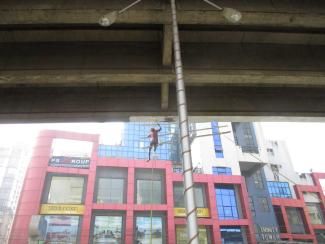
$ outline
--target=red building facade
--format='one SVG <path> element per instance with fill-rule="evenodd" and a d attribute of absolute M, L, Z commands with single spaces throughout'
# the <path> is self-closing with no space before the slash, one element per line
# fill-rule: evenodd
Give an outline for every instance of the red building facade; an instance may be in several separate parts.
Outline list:
<path fill-rule="evenodd" d="M 141 229 L 141 225 L 148 225 L 150 220 L 151 231 L 150 238 L 161 238 L 161 243 L 182 243 L 180 231 L 186 225 L 186 221 L 182 214 L 182 207 L 176 206 L 175 185 L 182 183 L 182 174 L 174 172 L 172 162 L 155 160 L 149 162 L 119 158 L 98 158 L 99 135 L 95 135 L 55 131 L 43 131 L 39 135 L 26 176 L 10 238 L 10 244 L 18 244 L 27 243 L 30 236 L 29 228 L 32 216 L 42 215 L 47 221 L 43 229 L 44 238 L 55 238 L 63 240 L 68 235 L 76 235 L 75 240 L 69 241 L 77 243 L 96 243 L 93 238 L 118 238 L 121 243 L 139 243 L 137 238 L 146 238 L 147 232 Z M 216 175 L 194 174 L 194 180 L 196 184 L 202 186 L 204 198 L 204 205 L 198 219 L 199 227 L 205 231 L 207 237 L 201 237 L 208 243 L 227 243 L 227 231 L 234 239 L 239 238 L 235 232 L 239 233 L 249 243 L 256 243 L 255 234 L 244 177 L 231 175 Z M 325 174 L 313 174 L 315 186 L 296 186 L 297 199 L 290 199 L 272 198 L 273 206 L 280 208 L 285 226 L 280 236 L 282 240 L 311 240 L 316 244 L 315 229 L 325 229 L 325 225 L 312 225 L 303 199 L 302 192 L 317 192 L 324 204 L 324 197 L 319 179 L 324 178 Z M 92 148 L 89 166 L 81 168 L 54 166 L 48 163 L 53 159 L 53 141 L 58 138 L 70 140 L 92 142 Z M 115 172 L 114 169 L 125 173 L 124 189 L 125 193 L 121 203 L 109 203 L 98 201 L 100 175 L 104 174 L 109 171 Z M 238 219 L 219 219 L 216 192 L 219 186 L 225 189 L 236 189 L 235 196 L 239 210 Z M 83 187 L 72 190 L 80 195 L 80 202 L 65 202 L 54 198 L 53 195 L 58 194 L 53 188 L 53 180 L 62 177 L 69 177 L 83 181 Z M 151 203 L 147 203 L 138 194 L 141 185 L 138 179 L 149 172 L 153 181 L 153 172 L 158 172 L 157 177 L 161 174 L 162 190 L 162 199 L 160 203 L 152 203 L 158 200 L 151 197 Z M 302 207 L 304 213 L 308 234 L 302 235 L 291 233 L 286 212 L 286 207 Z M 98 230 L 98 224 L 107 215 L 121 217 L 122 230 L 114 233 Z M 76 225 L 75 234 L 66 223 L 67 216 L 71 216 L 70 225 Z M 54 224 L 57 229 L 49 233 Z M 56 222 L 52 222 L 51 216 L 55 216 Z M 62 187 L 62 196 L 64 195 L 65 187 Z M 156 233 L 151 234 L 154 228 Z M 161 231 L 157 226 L 161 225 Z"/>
<path fill-rule="evenodd" d="M 15 244 L 26 243 L 29 237 L 29 229 L 30 221 L 32 216 L 41 214 L 44 195 L 48 175 L 73 176 L 81 176 L 86 178 L 85 197 L 80 205 L 84 206 L 84 210 L 80 217 L 78 236 L 78 243 L 90 243 L 92 238 L 91 236 L 92 220 L 93 213 L 97 211 L 103 211 L 123 213 L 125 217 L 124 226 L 124 237 L 122 238 L 124 243 L 133 243 L 135 239 L 135 215 L 143 213 L 162 213 L 165 217 L 165 237 L 164 242 L 171 244 L 176 243 L 176 226 L 185 226 L 186 222 L 184 217 L 175 216 L 173 193 L 173 183 L 182 182 L 182 174 L 177 173 L 173 173 L 172 163 L 168 161 L 163 161 L 155 160 L 148 163 L 141 160 L 137 160 L 97 158 L 98 140 L 98 136 L 94 135 L 53 131 L 44 131 L 39 135 L 27 173 L 24 184 L 11 234 L 10 242 Z M 220 243 L 221 239 L 220 228 L 227 227 L 236 227 L 245 228 L 247 239 L 249 243 L 255 243 L 253 224 L 251 220 L 245 185 L 244 178 L 240 176 L 222 176 L 195 174 L 194 178 L 195 182 L 204 185 L 207 201 L 208 215 L 199 219 L 199 225 L 206 227 L 209 232 L 209 241 L 212 243 Z M 91 162 L 88 169 L 60 167 L 49 166 L 52 144 L 54 138 L 59 138 L 84 141 L 89 141 L 93 143 Z M 127 171 L 127 187 L 126 202 L 122 204 L 104 204 L 94 202 L 94 193 L 97 171 L 106 167 L 113 168 L 125 168 Z M 135 200 L 135 173 L 138 169 L 159 170 L 164 174 L 165 204 L 137 204 Z M 217 184 L 237 186 L 242 214 L 241 218 L 237 220 L 218 220 L 217 214 L 215 188 Z"/>
<path fill-rule="evenodd" d="M 307 206 L 306 202 L 304 198 L 304 193 L 314 193 L 320 200 L 321 213 L 325 213 L 324 204 L 325 202 L 324 191 L 320 183 L 320 179 L 325 179 L 325 173 L 313 173 L 311 174 L 314 184 L 315 185 L 295 185 L 294 187 L 297 199 L 278 198 L 272 198 L 272 203 L 275 209 L 280 213 L 279 215 L 282 220 L 278 221 L 283 223 L 282 230 L 280 236 L 282 240 L 291 241 L 310 241 L 314 243 L 325 243 L 321 239 L 325 239 L 325 238 L 319 238 L 317 241 L 317 231 L 325 230 L 325 224 L 313 224 Z M 301 210 L 301 214 L 305 227 L 305 234 L 297 234 L 292 231 L 292 228 L 289 222 L 287 211 L 288 208 L 297 209 Z M 324 216 L 321 217 L 324 218 Z"/>

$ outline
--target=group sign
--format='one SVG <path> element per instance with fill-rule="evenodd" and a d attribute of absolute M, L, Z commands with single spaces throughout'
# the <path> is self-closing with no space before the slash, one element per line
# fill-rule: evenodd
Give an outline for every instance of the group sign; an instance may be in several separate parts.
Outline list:
<path fill-rule="evenodd" d="M 78 141 L 76 140 L 62 139 L 57 138 L 53 140 L 51 157 L 49 161 L 49 165 L 55 167 L 60 167 L 81 168 L 89 168 L 91 157 L 93 143 L 88 141 Z"/>

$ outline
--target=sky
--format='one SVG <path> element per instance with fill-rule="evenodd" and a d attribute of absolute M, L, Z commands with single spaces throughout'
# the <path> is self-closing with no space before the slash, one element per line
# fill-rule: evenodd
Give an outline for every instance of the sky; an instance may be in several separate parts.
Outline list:
<path fill-rule="evenodd" d="M 311 168 L 315 172 L 325 172 L 325 145 L 324 141 L 325 135 L 325 123 L 309 123 L 277 122 L 267 123 L 263 121 L 262 126 L 263 131 L 266 139 L 275 140 L 281 140 L 285 141 L 294 167 L 297 172 L 309 172 Z M 22 124 L 0 125 L 0 145 L 11 144 L 18 141 L 28 142 L 31 145 L 33 145 L 39 131 L 46 129 L 52 129 L 79 132 L 84 132 L 102 135 L 100 136 L 101 143 L 112 145 L 116 145 L 120 144 L 124 126 L 123 123 L 82 123 L 78 124 L 68 123 L 63 123 L 59 124 Z"/>
<path fill-rule="evenodd" d="M 324 141 L 325 137 L 325 123 L 304 123 L 282 122 L 272 122 L 268 123 L 262 123 L 264 135 L 267 139 L 274 140 L 281 140 L 285 141 L 294 167 L 297 172 L 309 172 L 311 168 L 315 172 L 325 172 L 325 145 Z"/>

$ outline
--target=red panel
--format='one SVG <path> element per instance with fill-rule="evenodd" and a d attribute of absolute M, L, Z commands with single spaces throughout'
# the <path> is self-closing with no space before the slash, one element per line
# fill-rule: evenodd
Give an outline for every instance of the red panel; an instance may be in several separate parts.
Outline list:
<path fill-rule="evenodd" d="M 272 198 L 272 204 L 280 206 L 281 208 L 288 234 L 281 234 L 281 238 L 287 238 L 290 240 L 313 240 L 314 243 L 316 243 L 316 238 L 314 232 L 315 229 L 325 229 L 325 225 L 312 225 L 306 204 L 303 196 L 303 192 L 308 192 L 317 193 L 321 201 L 321 206 L 324 213 L 325 207 L 325 199 L 322 188 L 320 184 L 319 179 L 325 178 L 325 173 L 312 173 L 311 175 L 313 179 L 315 185 L 311 186 L 312 185 L 298 185 L 294 186 L 295 192 L 298 199 L 292 199 Z M 292 234 L 288 221 L 286 212 L 284 207 L 299 207 L 303 209 L 303 217 L 306 223 L 306 230 L 311 234 Z"/>

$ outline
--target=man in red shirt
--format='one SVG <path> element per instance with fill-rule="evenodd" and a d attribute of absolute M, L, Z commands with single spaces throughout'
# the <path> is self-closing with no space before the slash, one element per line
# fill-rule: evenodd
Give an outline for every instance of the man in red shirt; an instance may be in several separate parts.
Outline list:
<path fill-rule="evenodd" d="M 148 154 L 148 158 L 147 162 L 150 161 L 151 157 L 151 152 L 152 148 L 154 148 L 154 152 L 155 152 L 159 144 L 158 135 L 158 134 L 161 130 L 161 127 L 158 123 L 159 128 L 158 130 L 154 128 L 151 128 L 150 133 L 148 136 L 149 139 L 150 137 L 150 142 Z"/>

